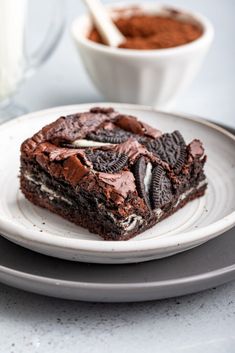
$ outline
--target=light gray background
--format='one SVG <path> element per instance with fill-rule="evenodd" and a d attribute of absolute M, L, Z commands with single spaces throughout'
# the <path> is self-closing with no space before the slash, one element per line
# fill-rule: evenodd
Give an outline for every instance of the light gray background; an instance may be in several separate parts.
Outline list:
<path fill-rule="evenodd" d="M 235 282 L 200 293 L 180 298 L 155 302 L 130 304 L 94 304 L 74 302 L 43 297 L 23 292 L 0 284 L 0 353 L 17 352 L 100 352 L 105 353 L 116 352 L 205 353 L 235 353 Z M 235 23 L 234 19 L 235 5 L 234 0 L 168 0 L 168 4 L 175 4 L 202 12 L 210 18 L 215 26 L 216 34 L 215 42 L 200 74 L 191 87 L 178 101 L 175 109 L 203 116 L 235 127 L 235 96 L 235 60 Z M 72 20 L 84 10 L 80 0 L 66 0 L 67 29 L 59 46 L 51 58 L 34 77 L 25 83 L 17 97 L 17 102 L 28 107 L 29 111 L 60 105 L 105 100 L 96 91 L 86 75 L 78 58 L 69 34 L 69 27 Z M 44 1 L 34 2 L 33 9 L 37 17 L 32 34 L 36 40 L 44 27 L 42 12 L 38 7 Z"/>

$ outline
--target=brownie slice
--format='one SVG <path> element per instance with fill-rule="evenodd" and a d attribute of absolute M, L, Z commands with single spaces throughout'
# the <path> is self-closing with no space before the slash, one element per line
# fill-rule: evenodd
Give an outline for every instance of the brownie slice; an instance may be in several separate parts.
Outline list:
<path fill-rule="evenodd" d="M 111 108 L 93 108 L 88 112 L 80 113 L 60 118 L 51 124 L 46 126 L 32 137 L 23 142 L 21 149 L 21 158 L 20 179 L 21 189 L 26 198 L 36 205 L 46 208 L 70 221 L 82 226 L 99 235 L 106 240 L 127 240 L 146 230 L 175 212 L 190 201 L 204 195 L 207 185 L 203 169 L 206 159 L 202 143 L 196 139 L 187 145 L 179 131 L 163 134 L 158 130 L 153 128 L 134 117 L 120 114 Z"/>

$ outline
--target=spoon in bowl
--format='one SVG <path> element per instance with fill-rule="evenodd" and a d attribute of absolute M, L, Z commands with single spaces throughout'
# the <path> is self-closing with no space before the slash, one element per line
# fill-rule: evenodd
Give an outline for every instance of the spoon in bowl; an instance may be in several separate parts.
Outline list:
<path fill-rule="evenodd" d="M 83 1 L 88 8 L 90 12 L 96 27 L 100 34 L 105 44 L 112 47 L 117 47 L 126 40 L 125 39 L 125 38 L 113 22 L 110 17 L 106 9 L 100 1 L 101 0 L 83 0 Z"/>

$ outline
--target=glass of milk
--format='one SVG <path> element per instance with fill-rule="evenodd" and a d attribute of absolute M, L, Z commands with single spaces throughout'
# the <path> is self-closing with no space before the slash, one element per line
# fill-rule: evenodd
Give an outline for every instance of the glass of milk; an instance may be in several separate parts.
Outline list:
<path fill-rule="evenodd" d="M 23 110 L 14 103 L 13 97 L 18 90 L 19 86 L 26 78 L 31 76 L 37 69 L 49 56 L 55 47 L 60 38 L 63 31 L 63 0 L 49 1 L 53 2 L 53 12 L 50 24 L 45 24 L 43 18 L 41 19 L 42 29 L 47 25 L 48 31 L 38 48 L 34 49 L 33 53 L 29 54 L 29 49 L 26 44 L 27 31 L 30 31 L 30 25 L 27 24 L 29 13 L 28 9 L 30 0 L 0 0 L 0 122 L 1 122 L 16 116 L 22 114 Z M 43 1 L 40 3 L 43 5 Z"/>

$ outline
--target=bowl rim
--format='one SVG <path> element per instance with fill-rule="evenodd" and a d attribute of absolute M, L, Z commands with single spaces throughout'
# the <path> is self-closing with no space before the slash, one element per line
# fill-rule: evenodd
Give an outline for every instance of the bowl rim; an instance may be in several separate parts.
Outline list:
<path fill-rule="evenodd" d="M 162 57 L 185 53 L 193 51 L 210 44 L 214 37 L 214 28 L 210 20 L 205 16 L 198 12 L 182 8 L 177 6 L 150 2 L 139 3 L 133 2 L 129 3 L 119 2 L 112 4 L 105 5 L 110 11 L 121 8 L 133 8 L 137 7 L 145 10 L 149 10 L 153 12 L 157 11 L 159 12 L 165 9 L 170 9 L 175 10 L 189 17 L 194 18 L 196 22 L 200 23 L 203 29 L 202 35 L 197 39 L 189 43 L 175 47 L 160 49 L 148 49 L 142 50 L 110 47 L 92 41 L 85 36 L 79 28 L 84 28 L 90 21 L 89 14 L 87 13 L 75 18 L 71 26 L 71 33 L 75 43 L 84 48 L 92 50 L 103 54 L 127 57 Z"/>

